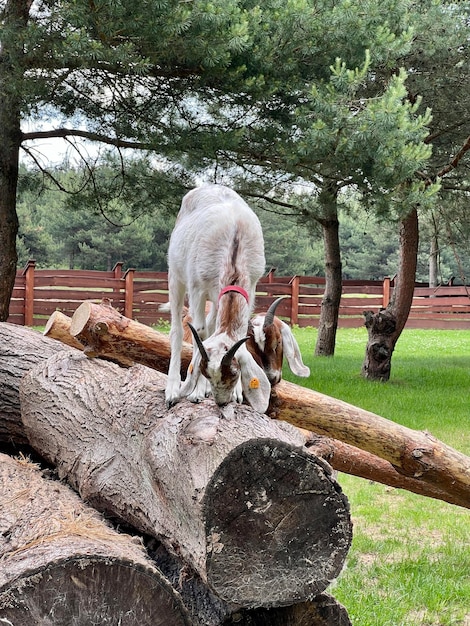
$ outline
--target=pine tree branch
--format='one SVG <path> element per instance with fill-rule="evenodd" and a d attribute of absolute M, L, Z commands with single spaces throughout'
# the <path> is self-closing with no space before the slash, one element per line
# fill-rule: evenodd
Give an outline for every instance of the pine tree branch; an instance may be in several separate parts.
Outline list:
<path fill-rule="evenodd" d="M 37 131 L 22 133 L 22 141 L 26 141 L 40 139 L 63 138 L 67 138 L 72 136 L 87 139 L 91 141 L 100 142 L 120 148 L 128 148 L 144 150 L 151 150 L 152 146 L 148 143 L 123 140 L 115 137 L 111 137 L 94 132 L 75 129 L 63 128 L 56 129 L 45 131 Z"/>
<path fill-rule="evenodd" d="M 470 136 L 468 136 L 464 142 L 462 146 L 453 158 L 449 162 L 449 163 L 442 167 L 439 171 L 432 175 L 428 175 L 422 172 L 417 172 L 418 176 L 424 180 L 426 186 L 429 186 L 435 182 L 438 178 L 442 178 L 457 168 L 460 162 L 468 151 L 470 150 Z"/>

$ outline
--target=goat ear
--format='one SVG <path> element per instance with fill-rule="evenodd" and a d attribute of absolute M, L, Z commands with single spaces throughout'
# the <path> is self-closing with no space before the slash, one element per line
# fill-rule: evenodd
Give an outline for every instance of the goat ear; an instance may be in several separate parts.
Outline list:
<path fill-rule="evenodd" d="M 292 372 L 299 377 L 308 377 L 310 374 L 310 369 L 303 363 L 300 349 L 296 340 L 292 333 L 291 329 L 285 322 L 281 322 L 281 332 L 283 343 L 283 354 L 287 361 Z"/>
<path fill-rule="evenodd" d="M 256 363 L 251 354 L 247 351 L 242 355 L 236 355 L 240 364 L 241 374 L 241 380 L 243 392 L 246 399 L 253 409 L 260 413 L 264 413 L 268 410 L 271 390 L 271 386 L 267 377 L 263 369 Z"/>

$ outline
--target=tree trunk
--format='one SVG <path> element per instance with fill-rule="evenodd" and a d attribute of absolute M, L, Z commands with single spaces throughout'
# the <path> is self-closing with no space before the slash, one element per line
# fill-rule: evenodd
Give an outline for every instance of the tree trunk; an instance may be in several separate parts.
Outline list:
<path fill-rule="evenodd" d="M 129 626 L 190 626 L 189 616 L 179 596 L 161 573 L 150 561 L 140 543 L 130 536 L 114 531 L 96 511 L 84 505 L 75 493 L 59 482 L 45 479 L 36 465 L 24 460 L 18 461 L 0 453 L 0 617 L 0 622 L 17 626 L 31 626 L 35 624 L 74 624 L 82 626 L 124 623 Z"/>
<path fill-rule="evenodd" d="M 325 289 L 322 302 L 315 353 L 316 356 L 334 356 L 336 335 L 338 324 L 339 310 L 342 291 L 342 269 L 339 236 L 339 222 L 337 214 L 337 195 L 338 191 L 336 187 L 327 187 L 321 191 L 319 199 L 325 217 L 319 221 L 322 226 L 323 231 L 325 262 Z"/>
<path fill-rule="evenodd" d="M 9 315 L 9 305 L 14 286 L 17 262 L 16 238 L 18 231 L 18 219 L 16 211 L 16 197 L 19 167 L 19 151 L 22 139 L 20 124 L 20 105 L 18 96 L 22 71 L 23 42 L 21 36 L 11 34 L 25 27 L 28 19 L 29 3 L 25 0 L 9 1 L 3 10 L 2 22 L 5 32 L 11 31 L 9 35 L 2 36 L 2 45 L 0 49 L 0 321 L 6 321 Z"/>
<path fill-rule="evenodd" d="M 465 479 L 465 472 L 454 480 L 457 467 L 470 468 L 470 459 L 425 434 L 408 429 L 367 411 L 320 393 L 283 381 L 275 387 L 269 415 L 323 435 L 303 434 L 307 446 L 314 445 L 314 453 L 327 460 L 334 469 L 451 503 L 466 507 L 470 507 L 468 487 L 461 494 L 462 484 L 468 486 L 470 478 Z M 35 331 L 10 324 L 0 324 L 0 344 L 7 347 L 6 351 L 0 350 L 0 440 L 23 443 L 27 440 L 20 414 L 18 389 L 21 378 L 35 363 L 39 363 L 52 354 L 69 350 L 66 346 L 43 337 Z M 441 474 L 445 476 L 450 471 L 449 480 L 445 485 L 441 485 Z M 419 464 L 420 450 L 428 450 L 422 455 L 423 465 Z M 169 343 L 168 336 L 163 336 L 162 341 Z M 137 345 L 132 350 L 137 357 Z M 425 459 L 430 456 L 431 466 Z M 169 347 L 163 346 L 162 353 Z M 153 342 L 154 349 L 159 343 Z"/>
<path fill-rule="evenodd" d="M 372 380 L 386 381 L 390 378 L 392 355 L 397 342 L 408 318 L 413 299 L 417 263 L 418 243 L 419 239 L 417 210 L 415 209 L 400 223 L 400 256 L 399 271 L 395 282 L 395 286 L 391 300 L 388 306 L 377 313 L 370 311 L 364 311 L 365 325 L 368 331 L 368 342 L 366 348 L 365 358 L 362 367 L 362 376 Z"/>
<path fill-rule="evenodd" d="M 95 508 L 120 519 L 163 542 L 169 550 L 179 554 L 224 602 L 247 607 L 273 607 L 300 602 L 321 593 L 342 568 L 351 540 L 351 525 L 347 503 L 327 464 L 302 447 L 304 439 L 292 426 L 269 419 L 242 405 L 230 405 L 222 412 L 210 399 L 196 405 L 182 401 L 168 412 L 164 399 L 165 375 L 140 365 L 124 369 L 111 362 L 87 359 L 81 352 L 61 352 L 29 371 L 19 386 L 23 420 L 30 444 Z"/>

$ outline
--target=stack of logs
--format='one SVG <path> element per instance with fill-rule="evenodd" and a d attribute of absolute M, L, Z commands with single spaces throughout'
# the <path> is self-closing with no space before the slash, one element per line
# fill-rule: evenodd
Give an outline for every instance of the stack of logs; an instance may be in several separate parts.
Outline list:
<path fill-rule="evenodd" d="M 210 399 L 196 405 L 183 400 L 170 410 L 165 409 L 164 392 L 170 347 L 167 336 L 120 315 L 109 303 L 85 303 L 80 306 L 71 320 L 56 312 L 49 321 L 44 334 L 9 324 L 0 324 L 0 438 L 5 452 L 28 450 L 41 465 L 24 458 L 0 454 L 0 617 L 18 626 L 29 624 L 222 625 L 349 626 L 347 611 L 325 590 L 342 570 L 353 535 L 349 505 L 329 466 L 470 508 L 470 460 L 426 434 L 406 429 L 365 411 L 286 382 L 278 384 L 267 417 L 242 404 L 219 409 Z M 191 345 L 183 348 L 183 368 L 191 358 Z"/>

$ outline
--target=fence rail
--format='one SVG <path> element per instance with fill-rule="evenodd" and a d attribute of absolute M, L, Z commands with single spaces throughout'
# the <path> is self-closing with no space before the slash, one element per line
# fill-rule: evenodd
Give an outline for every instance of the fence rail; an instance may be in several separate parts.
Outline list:
<path fill-rule="evenodd" d="M 159 311 L 159 305 L 168 301 L 167 272 L 122 271 L 122 263 L 117 263 L 112 271 L 62 270 L 37 270 L 34 261 L 30 261 L 24 269 L 17 272 L 8 322 L 30 326 L 43 326 L 54 311 L 59 310 L 70 316 L 84 300 L 100 301 L 104 297 L 109 298 L 115 308 L 128 317 L 149 325 L 157 323 L 160 319 L 169 320 L 169 315 Z M 325 278 L 307 276 L 279 277 L 272 271 L 260 281 L 257 290 L 256 311 L 265 311 L 274 298 L 284 295 L 289 296 L 278 308 L 278 314 L 292 324 L 303 326 L 318 326 L 321 305 L 325 284 Z M 444 285 L 431 289 L 417 282 L 407 328 L 470 329 L 470 290 L 463 286 Z M 393 287 L 393 282 L 389 277 L 381 281 L 344 280 L 339 322 L 339 327 L 361 327 L 364 322 L 363 311 L 368 310 L 376 311 L 388 304 Z"/>

